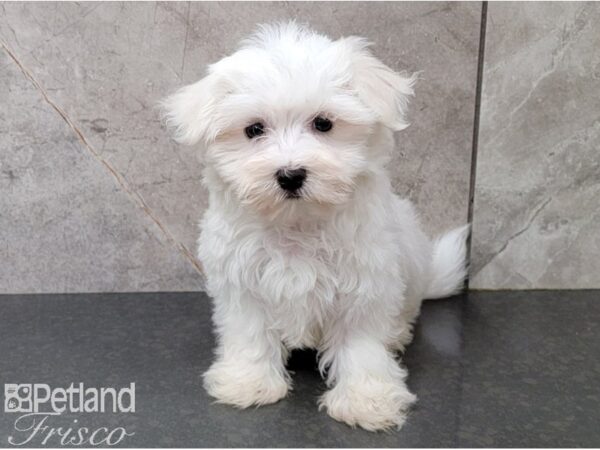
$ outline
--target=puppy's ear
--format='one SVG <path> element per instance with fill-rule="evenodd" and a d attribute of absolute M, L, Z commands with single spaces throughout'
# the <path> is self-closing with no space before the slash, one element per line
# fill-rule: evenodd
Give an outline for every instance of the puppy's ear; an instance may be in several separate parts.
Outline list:
<path fill-rule="evenodd" d="M 226 94 L 226 88 L 222 79 L 217 73 L 209 73 L 206 77 L 195 83 L 182 88 L 172 95 L 161 102 L 164 117 L 167 127 L 173 129 L 173 138 L 178 142 L 183 144 L 192 145 L 201 141 L 208 142 L 214 139 L 219 131 L 215 126 L 214 115 L 216 106 Z"/>
<path fill-rule="evenodd" d="M 352 36 L 346 38 L 342 38 L 338 42 L 350 58 L 351 82 L 351 88 L 356 91 L 361 101 L 378 115 L 384 125 L 396 131 L 406 128 L 408 124 L 405 118 L 409 97 L 414 95 L 413 88 L 419 73 L 409 76 L 397 73 L 373 56 L 369 49 L 369 43 L 363 38 Z"/>

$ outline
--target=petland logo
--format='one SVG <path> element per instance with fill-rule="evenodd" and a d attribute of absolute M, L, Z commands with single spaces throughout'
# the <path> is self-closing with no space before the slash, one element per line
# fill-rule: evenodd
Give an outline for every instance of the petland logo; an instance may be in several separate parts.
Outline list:
<path fill-rule="evenodd" d="M 96 428 L 83 426 L 78 419 L 70 420 L 67 426 L 55 423 L 63 414 L 100 413 L 135 413 L 135 383 L 120 389 L 105 387 L 85 387 L 83 383 L 76 384 L 72 383 L 67 388 L 59 387 L 52 388 L 47 384 L 4 384 L 4 412 L 22 414 L 15 419 L 14 426 L 15 434 L 8 436 L 8 443 L 15 446 L 30 445 L 47 445 L 96 446 L 103 445 L 112 446 L 120 443 L 127 437 L 133 436 L 135 432 L 129 432 L 123 427 L 110 428 L 101 426 Z"/>

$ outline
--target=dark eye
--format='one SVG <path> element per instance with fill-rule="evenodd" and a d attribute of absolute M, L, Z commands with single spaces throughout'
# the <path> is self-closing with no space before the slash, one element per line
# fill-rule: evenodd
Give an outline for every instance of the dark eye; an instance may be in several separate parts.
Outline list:
<path fill-rule="evenodd" d="M 244 131 L 245 131 L 246 136 L 250 139 L 264 134 L 264 126 L 262 123 L 258 122 L 253 124 L 246 127 Z"/>
<path fill-rule="evenodd" d="M 331 130 L 333 125 L 331 121 L 329 119 L 319 116 L 313 120 L 314 128 L 318 131 L 323 132 L 327 132 Z"/>

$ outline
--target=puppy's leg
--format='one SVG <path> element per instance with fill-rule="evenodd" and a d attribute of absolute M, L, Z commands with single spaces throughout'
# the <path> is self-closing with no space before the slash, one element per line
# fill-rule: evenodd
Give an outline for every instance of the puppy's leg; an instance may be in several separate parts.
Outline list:
<path fill-rule="evenodd" d="M 290 380 L 284 366 L 286 351 L 278 337 L 266 324 L 263 310 L 253 298 L 248 297 L 231 302 L 223 298 L 215 298 L 216 307 L 213 319 L 215 323 L 218 335 L 217 359 L 204 375 L 204 385 L 209 394 L 221 402 L 244 408 L 254 405 L 262 405 L 276 402 L 286 395 L 290 387 Z"/>
<path fill-rule="evenodd" d="M 334 333 L 328 340 L 332 345 L 323 352 L 324 361 L 329 365 L 328 384 L 334 386 L 320 398 L 320 407 L 325 407 L 330 416 L 351 426 L 358 426 L 373 431 L 403 425 L 407 411 L 416 398 L 407 388 L 405 383 L 406 371 L 400 367 L 393 354 L 386 343 L 376 321 L 370 322 L 368 317 L 364 321 L 333 327 Z"/>
<path fill-rule="evenodd" d="M 403 353 L 408 345 L 412 342 L 415 323 L 419 315 L 422 301 L 419 296 L 414 295 L 410 298 L 407 298 L 399 322 L 398 330 L 400 330 L 398 339 L 393 347 L 396 350 Z"/>

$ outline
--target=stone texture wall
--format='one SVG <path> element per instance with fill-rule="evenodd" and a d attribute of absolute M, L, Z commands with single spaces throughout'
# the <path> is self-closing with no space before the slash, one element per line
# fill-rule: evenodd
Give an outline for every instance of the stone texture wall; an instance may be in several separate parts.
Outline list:
<path fill-rule="evenodd" d="M 430 234 L 467 222 L 481 23 L 481 3 L 282 2 L 270 3 L 0 3 L 0 292 L 176 291 L 202 289 L 201 262 L 194 257 L 198 222 L 208 199 L 199 179 L 202 163 L 193 149 L 171 143 L 155 108 L 158 101 L 178 87 L 201 78 L 206 65 L 230 52 L 260 22 L 296 18 L 335 38 L 353 33 L 371 39 L 375 53 L 396 70 L 424 71 L 409 112 L 411 127 L 397 135 L 397 153 L 390 168 L 397 193 L 414 199 Z M 599 287 L 597 254 L 598 248 L 598 156 L 599 4 L 524 4 L 491 4 L 488 9 L 479 148 L 475 189 L 472 286 L 479 288 L 560 287 Z"/>
<path fill-rule="evenodd" d="M 491 2 L 488 8 L 477 162 L 472 254 L 471 287 L 488 289 L 567 288 L 600 288 L 600 4 L 575 2 L 511 3 Z"/>

